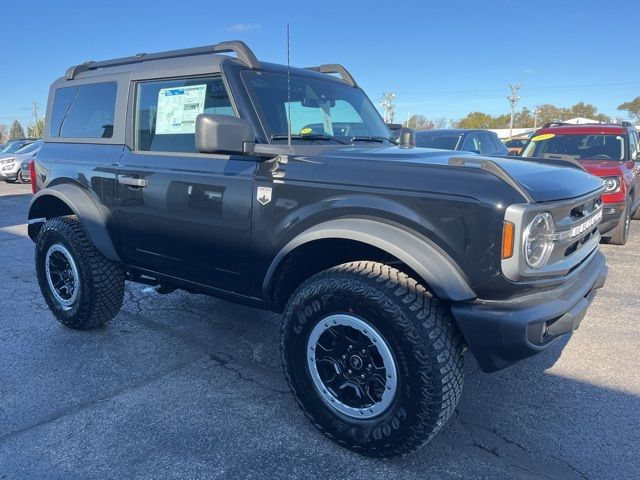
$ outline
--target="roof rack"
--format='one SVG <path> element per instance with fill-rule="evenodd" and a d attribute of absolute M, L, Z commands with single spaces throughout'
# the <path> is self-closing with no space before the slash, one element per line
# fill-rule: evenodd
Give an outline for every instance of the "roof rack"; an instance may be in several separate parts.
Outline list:
<path fill-rule="evenodd" d="M 632 123 L 627 121 L 623 121 L 619 123 L 609 122 L 595 122 L 581 123 L 577 124 L 565 122 L 559 121 L 561 122 L 549 122 L 543 125 L 541 128 L 547 128 L 557 126 L 573 126 L 575 127 L 595 125 L 610 126 L 635 127 Z"/>
<path fill-rule="evenodd" d="M 344 81 L 348 83 L 354 87 L 358 87 L 358 86 L 354 78 L 345 67 L 339 64 L 324 64 L 319 66 L 313 67 L 307 67 L 307 69 L 327 74 L 338 73 Z"/>
<path fill-rule="evenodd" d="M 249 47 L 243 41 L 226 41 L 214 45 L 168 51 L 148 54 L 144 53 L 137 54 L 133 56 L 101 61 L 90 61 L 71 67 L 66 71 L 65 78 L 72 81 L 79 73 L 104 68 L 127 65 L 154 60 L 167 59 L 208 54 L 216 53 L 231 52 L 235 53 L 238 59 L 250 68 L 255 69 L 260 68 L 260 63 L 255 55 Z"/>

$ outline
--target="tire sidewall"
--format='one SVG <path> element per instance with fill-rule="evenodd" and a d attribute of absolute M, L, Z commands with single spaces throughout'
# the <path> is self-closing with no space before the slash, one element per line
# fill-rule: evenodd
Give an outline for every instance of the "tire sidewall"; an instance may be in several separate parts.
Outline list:
<path fill-rule="evenodd" d="M 47 304 L 58 320 L 64 324 L 70 323 L 83 314 L 84 307 L 90 301 L 92 288 L 91 280 L 82 261 L 83 257 L 82 251 L 72 237 L 73 231 L 64 223 L 55 219 L 50 222 L 46 222 L 40 231 L 37 238 L 35 255 L 36 273 L 41 290 Z M 79 294 L 74 302 L 70 307 L 62 306 L 54 296 L 48 283 L 45 265 L 47 252 L 53 244 L 59 244 L 65 247 L 71 255 L 78 271 L 79 281 Z"/>
<path fill-rule="evenodd" d="M 295 294 L 285 313 L 289 338 L 283 341 L 283 354 L 289 367 L 291 385 L 303 407 L 321 429 L 331 434 L 338 443 L 345 443 L 355 450 L 366 446 L 366 450 L 387 449 L 391 445 L 402 442 L 407 436 L 407 430 L 418 422 L 418 416 L 424 413 L 425 404 L 416 400 L 421 396 L 416 390 L 430 388 L 428 365 L 429 355 L 418 330 L 399 305 L 382 292 L 365 283 L 353 287 L 354 278 L 338 278 L 324 284 L 324 288 L 310 285 Z M 378 331 L 387 343 L 393 355 L 398 376 L 396 394 L 390 406 L 378 416 L 368 419 L 356 419 L 343 414 L 327 405 L 318 391 L 311 377 L 307 360 L 307 344 L 311 331 L 324 317 L 337 313 L 353 315 L 368 323 Z M 362 294 L 354 295 L 354 289 Z M 418 363 L 419 358 L 423 360 L 422 364 Z"/>

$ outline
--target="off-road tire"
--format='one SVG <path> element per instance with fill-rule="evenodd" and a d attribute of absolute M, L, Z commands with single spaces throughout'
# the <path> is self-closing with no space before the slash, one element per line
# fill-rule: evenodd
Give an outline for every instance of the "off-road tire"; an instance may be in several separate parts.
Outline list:
<path fill-rule="evenodd" d="M 633 220 L 640 220 L 640 207 L 638 207 L 633 214 L 631 218 Z"/>
<path fill-rule="evenodd" d="M 301 285 L 291 297 L 286 307 L 281 335 L 281 357 L 286 378 L 300 408 L 318 429 L 338 444 L 366 456 L 388 458 L 406 455 L 428 442 L 445 424 L 454 412 L 462 391 L 464 373 L 463 344 L 454 324 L 450 311 L 442 302 L 414 280 L 395 268 L 371 261 L 361 261 L 340 265 L 315 275 Z M 306 357 L 307 344 L 311 331 L 323 318 L 336 313 L 347 313 L 365 320 L 377 330 L 388 344 L 395 360 L 398 374 L 397 392 L 390 406 L 378 416 L 368 419 L 354 419 L 328 406 L 313 383 Z"/>
<path fill-rule="evenodd" d="M 625 245 L 628 239 L 630 226 L 629 224 L 630 216 L 629 218 L 631 205 L 629 199 L 627 199 L 625 206 L 618 224 L 612 231 L 607 243 L 614 245 Z"/>
<path fill-rule="evenodd" d="M 39 285 L 47 304 L 58 321 L 71 329 L 87 329 L 99 326 L 111 320 L 121 308 L 124 297 L 125 271 L 120 265 L 104 257 L 95 247 L 89 238 L 83 226 L 75 216 L 53 218 L 45 222 L 38 234 L 36 241 L 35 255 L 36 271 Z M 54 296 L 47 281 L 45 265 L 46 252 L 54 244 L 60 244 L 70 252 L 77 267 L 80 280 L 79 295 L 75 302 L 66 308 L 59 303 Z"/>

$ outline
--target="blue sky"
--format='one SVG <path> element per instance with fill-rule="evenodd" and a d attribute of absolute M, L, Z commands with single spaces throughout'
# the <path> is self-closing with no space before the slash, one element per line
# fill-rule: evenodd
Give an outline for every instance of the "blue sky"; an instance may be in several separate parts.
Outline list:
<path fill-rule="evenodd" d="M 506 0 L 433 2 L 406 0 L 402 2 L 344 1 L 186 1 L 142 0 L 95 2 L 89 0 L 69 2 L 31 1 L 25 4 L 1 0 L 3 50 L 0 80 L 0 124 L 9 124 L 14 117 L 27 124 L 33 118 L 29 107 L 37 100 L 43 113 L 49 84 L 72 64 L 148 52 L 211 44 L 224 40 L 241 39 L 250 45 L 260 59 L 286 64 L 286 21 L 291 22 L 293 66 L 306 66 L 335 62 L 344 64 L 375 102 L 386 91 L 396 92 L 397 120 L 405 120 L 408 111 L 432 118 L 462 118 L 467 112 L 507 113 L 508 82 L 522 82 L 520 107 L 547 103 L 568 106 L 579 101 L 591 102 L 607 115 L 623 117 L 615 108 L 622 102 L 640 95 L 640 51 L 635 40 L 640 32 L 640 1 L 634 0 L 604 2 L 591 0 L 536 1 Z"/>

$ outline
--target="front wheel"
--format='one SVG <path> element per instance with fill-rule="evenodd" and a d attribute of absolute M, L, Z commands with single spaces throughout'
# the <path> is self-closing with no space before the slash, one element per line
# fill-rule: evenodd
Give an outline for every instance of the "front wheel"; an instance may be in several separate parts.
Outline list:
<path fill-rule="evenodd" d="M 57 320 L 69 328 L 78 329 L 87 329 L 101 325 L 112 319 L 120 309 L 124 298 L 125 273 L 122 267 L 106 258 L 95 248 L 82 225 L 75 216 L 53 218 L 46 221 L 37 236 L 35 258 L 37 279 L 46 302 Z"/>
<path fill-rule="evenodd" d="M 24 178 L 24 177 L 21 171 L 19 171 L 17 175 L 17 182 L 21 184 L 25 184 L 29 182 Z"/>
<path fill-rule="evenodd" d="M 629 232 L 630 226 L 631 214 L 630 210 L 631 206 L 629 199 L 627 199 L 624 210 L 623 210 L 619 224 L 612 230 L 611 235 L 608 241 L 609 244 L 618 245 L 624 245 L 627 243 Z"/>
<path fill-rule="evenodd" d="M 365 261 L 345 264 L 325 271 L 309 279 L 294 293 L 285 310 L 281 344 L 283 366 L 290 386 L 301 408 L 319 430 L 342 446 L 365 455 L 375 457 L 395 457 L 407 454 L 429 441 L 443 426 L 453 413 L 461 394 L 463 382 L 463 346 L 448 308 L 416 282 L 398 270 L 378 263 Z"/>

